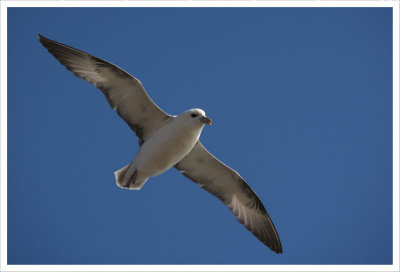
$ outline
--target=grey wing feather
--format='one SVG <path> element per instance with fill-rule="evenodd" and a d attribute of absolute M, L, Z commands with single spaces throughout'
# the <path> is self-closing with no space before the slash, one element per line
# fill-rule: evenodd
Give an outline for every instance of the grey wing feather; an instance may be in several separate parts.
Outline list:
<path fill-rule="evenodd" d="M 146 92 L 139 80 L 134 77 L 122 69 L 108 62 L 79 50 L 38 35 L 40 42 L 57 60 L 78 77 L 91 83 L 102 91 L 112 108 L 116 110 L 123 120 L 124 119 L 136 134 L 141 145 L 151 134 L 154 131 L 168 121 L 171 117 L 159 108 L 151 99 Z"/>
<path fill-rule="evenodd" d="M 192 151 L 175 166 L 182 174 L 200 185 L 200 187 L 219 198 L 233 213 L 241 224 L 242 224 L 267 246 L 277 253 L 282 253 L 282 247 L 279 237 L 271 219 L 265 209 L 262 203 L 256 194 L 238 173 L 221 162 L 208 152 L 200 142 L 197 142 Z"/>

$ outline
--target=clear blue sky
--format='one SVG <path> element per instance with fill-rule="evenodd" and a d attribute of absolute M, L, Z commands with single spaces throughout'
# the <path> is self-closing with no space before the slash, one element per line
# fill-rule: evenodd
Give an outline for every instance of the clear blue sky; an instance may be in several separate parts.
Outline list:
<path fill-rule="evenodd" d="M 233 8 L 13 8 L 8 11 L 8 264 L 392 264 L 392 10 L 387 8 Z M 124 122 L 109 106 L 101 92 L 65 69 L 38 42 L 36 33 L 77 48 L 114 63 L 139 78 L 155 102 L 168 113 L 177 114 L 194 107 L 201 107 L 213 121 L 213 126 L 204 128 L 201 140 L 212 153 L 240 173 L 257 193 L 269 212 L 280 236 L 284 252 L 281 256 L 273 253 L 244 228 L 221 202 L 173 169 L 151 180 L 139 191 L 122 190 L 115 185 L 114 172 L 131 161 L 138 150 L 137 139 Z"/>

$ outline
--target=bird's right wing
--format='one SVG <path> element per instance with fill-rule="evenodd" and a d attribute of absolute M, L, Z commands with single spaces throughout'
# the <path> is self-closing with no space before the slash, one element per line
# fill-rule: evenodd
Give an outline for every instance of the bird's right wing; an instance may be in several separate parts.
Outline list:
<path fill-rule="evenodd" d="M 111 107 L 117 111 L 120 116 L 124 119 L 136 134 L 140 141 L 138 142 L 143 143 L 153 132 L 171 119 L 171 116 L 162 111 L 151 99 L 146 92 L 139 80 L 120 68 L 108 62 L 79 50 L 46 38 L 38 34 L 40 42 L 57 60 L 78 77 L 91 83 L 101 90 L 107 99 Z"/>
<path fill-rule="evenodd" d="M 267 246 L 277 253 L 282 253 L 282 248 L 280 240 L 276 230 L 271 220 L 262 203 L 256 194 L 238 173 L 224 164 L 207 151 L 201 143 L 197 142 L 191 152 L 186 156 L 175 166 L 182 174 L 198 184 L 202 188 L 220 199 L 234 214 L 239 221 L 261 241 Z"/>

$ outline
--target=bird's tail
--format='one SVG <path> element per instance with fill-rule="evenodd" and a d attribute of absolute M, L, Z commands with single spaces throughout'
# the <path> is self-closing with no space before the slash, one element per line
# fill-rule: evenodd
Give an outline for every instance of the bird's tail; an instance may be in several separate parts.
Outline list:
<path fill-rule="evenodd" d="M 146 178 L 140 177 L 135 165 L 132 162 L 114 173 L 116 180 L 117 186 L 122 187 L 120 188 L 135 190 L 140 190 L 145 183 L 148 179 L 149 178 Z"/>

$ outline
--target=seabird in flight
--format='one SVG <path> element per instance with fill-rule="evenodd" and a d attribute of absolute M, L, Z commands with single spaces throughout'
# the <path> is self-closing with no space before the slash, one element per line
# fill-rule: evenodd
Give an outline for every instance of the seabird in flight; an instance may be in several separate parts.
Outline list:
<path fill-rule="evenodd" d="M 190 109 L 177 116 L 173 116 L 166 113 L 157 106 L 148 95 L 139 80 L 120 68 L 108 62 L 79 50 L 38 35 L 40 43 L 63 65 L 78 77 L 91 83 L 102 91 L 111 106 L 130 127 L 139 139 L 140 149 L 133 161 L 121 169 L 115 172 L 116 182 L 121 188 L 139 190 L 149 178 L 160 174 L 172 167 L 176 168 L 186 177 L 199 184 L 199 186 L 218 198 L 231 210 L 238 220 L 262 242 L 276 253 L 282 253 L 282 246 L 276 230 L 265 208 L 257 195 L 237 172 L 226 165 L 209 153 L 199 140 L 200 135 L 205 124 L 211 125 L 211 121 L 202 109 Z"/>

